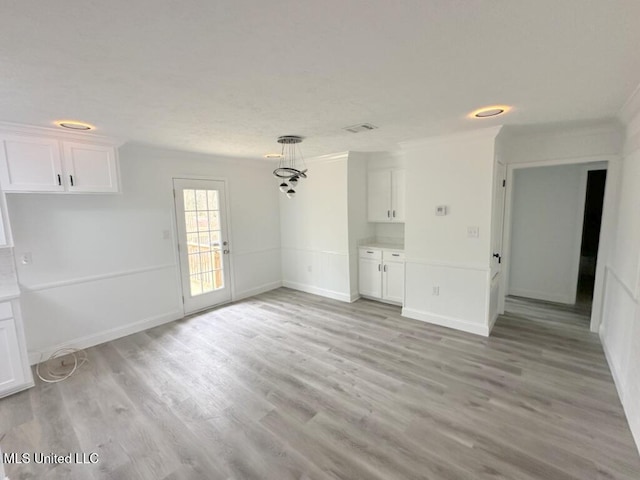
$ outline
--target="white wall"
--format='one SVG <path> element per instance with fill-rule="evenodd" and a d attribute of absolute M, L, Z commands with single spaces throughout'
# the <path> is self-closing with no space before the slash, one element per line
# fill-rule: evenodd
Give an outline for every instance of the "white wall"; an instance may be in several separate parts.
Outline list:
<path fill-rule="evenodd" d="M 490 279 L 490 248 L 495 140 L 500 128 L 490 128 L 464 134 L 436 138 L 425 141 L 405 144 L 406 192 L 407 209 L 405 231 L 406 273 L 406 297 L 402 315 L 483 335 L 489 334 L 488 306 Z M 479 238 L 468 238 L 467 231 L 468 226 L 479 227 Z M 446 205 L 449 213 L 445 216 L 435 216 L 436 205 Z M 433 287 L 439 287 L 439 295 L 433 295 Z"/>
<path fill-rule="evenodd" d="M 88 346 L 182 317 L 183 311 L 176 253 L 176 240 L 171 178 L 188 175 L 227 179 L 229 196 L 232 280 L 235 299 L 281 285 L 279 207 L 277 185 L 271 174 L 273 165 L 265 162 L 224 158 L 136 146 L 124 146 L 119 151 L 123 193 L 118 195 L 7 194 L 7 200 L 17 255 L 23 252 L 32 252 L 33 263 L 27 266 L 17 265 L 28 347 L 32 361 L 61 345 Z M 167 230 L 170 238 L 163 238 Z"/>
<path fill-rule="evenodd" d="M 358 277 L 359 273 L 358 246 L 362 240 L 375 236 L 375 226 L 367 221 L 367 172 L 370 155 L 366 153 L 356 152 L 349 152 L 347 169 L 348 173 L 348 226 L 349 248 L 350 280 L 350 289 L 351 301 L 359 297 L 359 286 Z"/>
<path fill-rule="evenodd" d="M 508 294 L 568 304 L 575 304 L 587 176 L 587 167 L 582 164 L 519 169 L 514 172 L 513 183 L 510 272 Z"/>
<path fill-rule="evenodd" d="M 308 172 L 309 177 L 301 181 L 296 189 L 297 193 L 294 199 L 288 199 L 284 194 L 280 194 L 280 201 L 283 285 L 300 290 L 346 301 L 351 301 L 349 228 L 348 207 L 348 153 L 307 160 Z"/>
<path fill-rule="evenodd" d="M 600 336 L 632 431 L 640 451 L 640 373 L 640 303 L 640 115 L 640 91 L 636 91 L 621 113 L 622 119 L 626 124 L 626 135 L 623 154 L 621 182 L 619 186 L 618 215 L 615 228 L 616 236 L 611 257 L 606 269 L 605 282 L 605 293 L 602 322 L 600 326 Z"/>

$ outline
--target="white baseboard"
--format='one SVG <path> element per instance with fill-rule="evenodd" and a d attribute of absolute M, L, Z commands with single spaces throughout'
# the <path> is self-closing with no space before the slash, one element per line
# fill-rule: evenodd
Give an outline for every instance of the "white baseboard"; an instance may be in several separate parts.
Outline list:
<path fill-rule="evenodd" d="M 69 347 L 74 348 L 87 348 L 123 337 L 183 318 L 184 314 L 180 311 L 174 311 L 145 319 L 129 324 L 104 331 L 94 334 L 70 340 L 62 344 L 47 347 L 34 351 L 29 351 L 29 359 L 30 365 L 34 365 L 38 363 L 43 359 L 47 359 L 51 354 L 60 349 Z"/>
<path fill-rule="evenodd" d="M 353 302 L 351 295 L 346 293 L 338 292 L 310 285 L 284 280 L 282 283 L 282 286 L 296 290 L 318 295 L 349 303 Z"/>
<path fill-rule="evenodd" d="M 411 309 L 405 308 L 402 309 L 402 316 L 409 318 L 434 324 L 483 336 L 489 336 L 489 332 L 490 330 L 488 325 L 475 324 L 464 320 L 459 319 Z"/>
<path fill-rule="evenodd" d="M 251 297 L 269 291 L 279 288 L 283 286 L 283 281 L 276 281 L 272 282 L 237 293 L 234 296 L 233 301 L 236 301 Z"/>
<path fill-rule="evenodd" d="M 492 316 L 494 317 L 489 319 L 489 324 L 488 329 L 489 335 L 492 330 L 500 314 L 499 312 L 496 312 L 496 314 Z"/>
<path fill-rule="evenodd" d="M 519 289 L 509 288 L 509 295 L 522 297 L 557 303 L 567 304 L 571 305 L 575 303 L 575 296 L 573 299 L 570 295 L 556 294 L 545 292 L 536 291 L 524 289 Z"/>

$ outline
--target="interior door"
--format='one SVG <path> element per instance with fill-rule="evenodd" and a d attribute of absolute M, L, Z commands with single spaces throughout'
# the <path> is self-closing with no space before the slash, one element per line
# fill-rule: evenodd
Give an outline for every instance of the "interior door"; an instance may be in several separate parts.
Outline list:
<path fill-rule="evenodd" d="M 506 190 L 505 186 L 506 178 L 506 166 L 498 162 L 495 169 L 494 197 L 492 217 L 492 228 L 491 239 L 492 251 L 491 266 L 492 278 L 494 278 L 502 272 L 502 251 L 504 220 L 505 194 Z"/>
<path fill-rule="evenodd" d="M 225 185 L 223 181 L 182 179 L 174 179 L 174 190 L 181 274 L 185 313 L 190 313 L 208 308 L 231 300 L 229 257 L 229 246 L 227 230 L 227 214 L 225 200 Z"/>

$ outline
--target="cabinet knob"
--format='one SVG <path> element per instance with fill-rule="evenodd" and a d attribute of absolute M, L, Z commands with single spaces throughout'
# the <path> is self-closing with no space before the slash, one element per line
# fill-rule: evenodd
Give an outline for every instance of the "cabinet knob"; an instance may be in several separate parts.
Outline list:
<path fill-rule="evenodd" d="M 394 219 L 396 216 L 396 212 L 397 211 L 393 210 L 393 215 Z"/>
<path fill-rule="evenodd" d="M 378 264 L 378 271 L 381 271 L 381 266 L 382 265 Z"/>
<path fill-rule="evenodd" d="M 388 218 L 392 217 L 391 216 L 391 211 L 389 210 L 388 209 L 387 214 Z"/>
<path fill-rule="evenodd" d="M 74 186 L 74 180 L 73 175 L 69 175 L 70 179 L 70 185 L 73 186 Z"/>
<path fill-rule="evenodd" d="M 62 185 L 61 180 L 61 175 L 59 174 L 57 174 L 57 179 L 59 187 L 60 186 Z"/>

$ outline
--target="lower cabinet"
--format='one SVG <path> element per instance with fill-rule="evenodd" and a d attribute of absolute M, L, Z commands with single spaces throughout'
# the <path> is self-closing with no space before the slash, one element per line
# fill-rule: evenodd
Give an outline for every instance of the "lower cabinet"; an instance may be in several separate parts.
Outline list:
<path fill-rule="evenodd" d="M 8 302 L 0 302 L 0 347 L 0 391 L 0 398 L 33 386 L 33 380 L 28 360 L 19 309 L 18 301 Z"/>
<path fill-rule="evenodd" d="M 390 303 L 402 304 L 404 300 L 404 252 L 397 250 L 393 250 L 370 248 L 361 248 L 359 252 L 359 293 L 366 297 L 380 299 Z"/>

